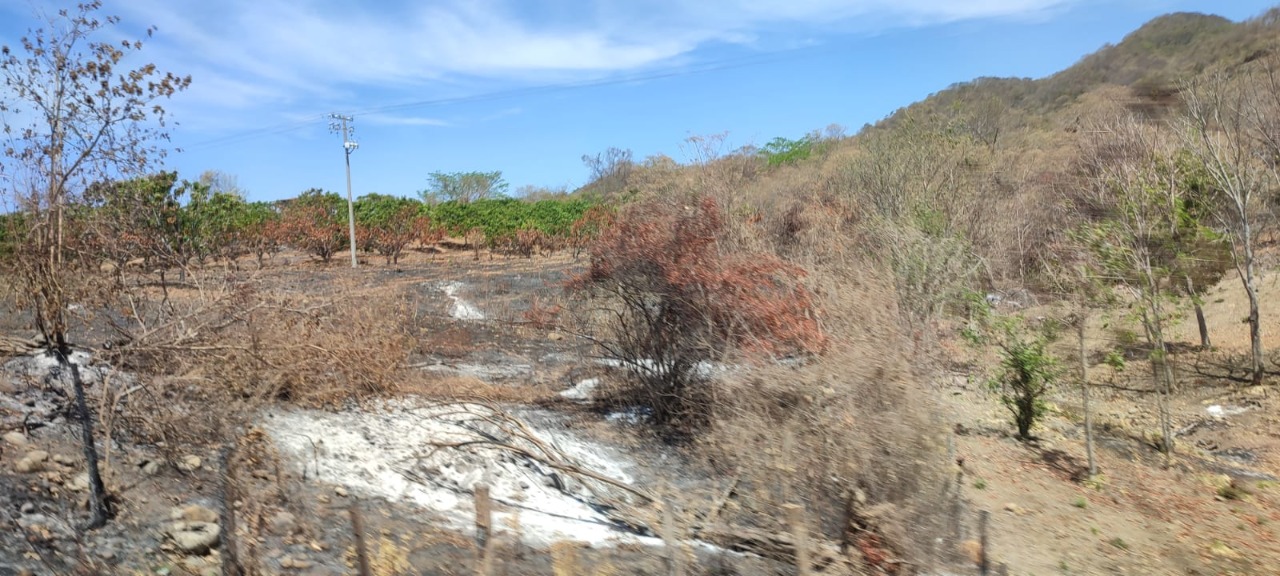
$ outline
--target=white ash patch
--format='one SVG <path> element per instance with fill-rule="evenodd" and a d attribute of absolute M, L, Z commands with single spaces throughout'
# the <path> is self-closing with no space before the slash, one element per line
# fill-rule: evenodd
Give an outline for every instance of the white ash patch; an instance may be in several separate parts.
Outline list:
<path fill-rule="evenodd" d="M 452 301 L 450 312 L 451 317 L 458 320 L 473 321 L 484 320 L 485 316 L 477 307 L 460 297 L 459 293 L 462 289 L 464 285 L 459 282 L 449 282 L 441 285 L 441 289 Z"/>
<path fill-rule="evenodd" d="M 1223 418 L 1242 414 L 1249 409 L 1246 407 L 1214 404 L 1206 407 L 1206 413 L 1213 418 Z"/>
<path fill-rule="evenodd" d="M 599 378 L 588 378 L 582 380 L 572 387 L 559 393 L 560 396 L 567 399 L 577 401 L 588 401 L 592 399 L 595 391 L 601 382 Z"/>
<path fill-rule="evenodd" d="M 599 510 L 608 502 L 635 498 L 617 487 L 573 476 L 537 460 L 485 443 L 492 440 L 579 467 L 628 485 L 634 480 L 628 473 L 634 464 L 611 449 L 531 421 L 547 421 L 551 418 L 505 419 L 482 405 L 399 402 L 368 409 L 334 413 L 304 410 L 276 411 L 262 423 L 285 453 L 290 454 L 307 478 L 347 487 L 352 493 L 411 503 L 441 514 L 452 528 L 466 533 L 474 530 L 473 488 L 478 484 L 487 484 L 495 504 L 494 523 L 497 530 L 518 523 L 524 542 L 543 547 L 557 541 L 572 540 L 600 546 L 624 542 L 658 543 L 654 539 L 636 536 L 617 527 Z M 440 447 L 448 443 L 475 443 L 464 447 Z"/>
<path fill-rule="evenodd" d="M 531 364 L 491 364 L 461 363 L 447 364 L 443 362 L 439 363 L 420 365 L 420 369 L 427 372 L 449 375 L 467 376 L 488 382 L 528 377 L 534 372 Z"/>

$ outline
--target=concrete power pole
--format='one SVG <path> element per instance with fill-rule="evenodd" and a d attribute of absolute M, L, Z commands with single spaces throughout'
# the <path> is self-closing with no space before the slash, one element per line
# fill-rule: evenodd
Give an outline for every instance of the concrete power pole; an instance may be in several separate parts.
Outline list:
<path fill-rule="evenodd" d="M 334 114 L 329 115 L 332 120 L 330 127 L 333 132 L 341 132 L 346 160 L 346 180 L 348 204 L 349 233 L 351 261 L 352 268 L 358 268 L 356 245 L 354 207 L 352 193 L 350 159 L 351 153 L 360 146 L 350 138 L 354 129 L 351 125 L 354 119 L 348 115 Z"/>

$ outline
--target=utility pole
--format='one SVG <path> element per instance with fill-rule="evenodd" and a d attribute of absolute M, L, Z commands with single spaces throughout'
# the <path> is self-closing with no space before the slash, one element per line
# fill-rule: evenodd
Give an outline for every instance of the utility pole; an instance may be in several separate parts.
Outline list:
<path fill-rule="evenodd" d="M 331 120 L 330 129 L 336 133 L 340 131 L 342 137 L 346 160 L 346 180 L 348 203 L 349 237 L 352 268 L 358 268 L 356 249 L 356 244 L 354 208 L 352 193 L 350 159 L 351 153 L 360 146 L 351 139 L 351 134 L 355 129 L 351 126 L 353 119 L 350 115 L 330 114 Z"/>

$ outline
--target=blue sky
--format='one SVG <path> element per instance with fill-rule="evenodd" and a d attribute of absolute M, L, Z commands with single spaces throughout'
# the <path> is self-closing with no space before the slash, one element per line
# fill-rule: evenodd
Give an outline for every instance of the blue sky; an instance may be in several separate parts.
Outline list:
<path fill-rule="evenodd" d="M 1240 20 L 1263 12 L 1271 1 L 1235 0 L 382 0 L 375 2 L 324 0 L 106 0 L 105 12 L 120 15 L 126 32 L 158 27 L 139 55 L 167 70 L 194 77 L 192 87 L 167 104 L 173 118 L 172 145 L 184 149 L 170 156 L 165 164 L 191 180 L 208 168 L 234 174 L 251 201 L 290 197 L 310 186 L 345 192 L 342 144 L 323 117 L 332 111 L 354 115 L 359 149 L 352 155 L 353 191 L 411 196 L 424 187 L 431 171 L 501 170 L 512 186 L 578 187 L 589 176 L 580 158 L 611 146 L 633 150 L 637 160 L 657 153 L 688 161 L 682 142 L 690 136 L 727 133 L 727 148 L 764 143 L 776 136 L 796 137 L 834 123 L 853 131 L 950 84 L 982 76 L 1042 77 L 1064 68 L 1158 15 L 1175 11 L 1209 12 Z M 0 42 L 12 45 L 35 22 L 32 13 L 60 5 L 32 0 L 0 0 Z"/>

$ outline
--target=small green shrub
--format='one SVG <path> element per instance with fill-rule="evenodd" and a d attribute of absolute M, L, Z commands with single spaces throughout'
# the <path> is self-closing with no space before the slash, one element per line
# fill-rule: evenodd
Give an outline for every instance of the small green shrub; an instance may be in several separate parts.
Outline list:
<path fill-rule="evenodd" d="M 1127 551 L 1129 548 L 1129 544 L 1119 537 L 1117 537 L 1110 540 L 1109 544 L 1118 549 Z"/>
<path fill-rule="evenodd" d="M 987 485 L 986 481 L 980 478 L 973 482 L 973 487 L 979 490 L 983 490 L 986 489 Z"/>
<path fill-rule="evenodd" d="M 1237 501 L 1245 499 L 1251 493 L 1244 487 L 1234 481 L 1227 485 L 1220 487 L 1217 491 L 1218 496 L 1225 500 Z"/>
<path fill-rule="evenodd" d="M 1112 350 L 1107 352 L 1106 356 L 1104 357 L 1103 362 L 1117 371 L 1123 371 L 1126 366 L 1126 362 L 1122 353 L 1116 350 Z"/>
<path fill-rule="evenodd" d="M 1002 358 L 1001 373 L 988 382 L 989 389 L 999 393 L 1001 401 L 1012 413 L 1020 439 L 1026 440 L 1031 438 L 1030 430 L 1049 412 L 1045 399 L 1059 372 L 1057 360 L 1047 350 L 1048 339 L 1042 333 L 1028 339 L 1023 333 L 1018 321 L 1005 322 L 1003 341 L 998 343 Z"/>

